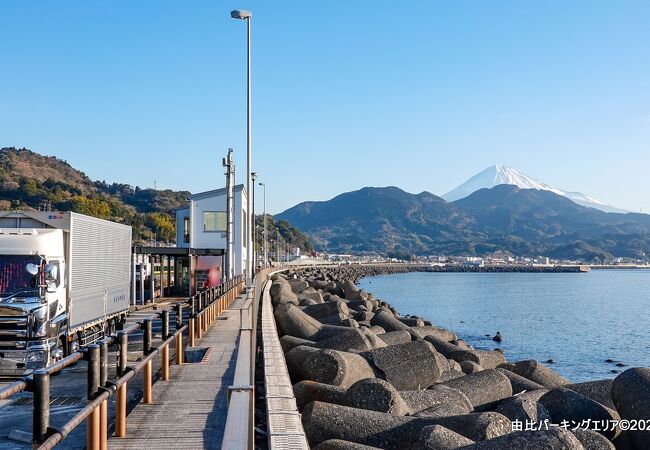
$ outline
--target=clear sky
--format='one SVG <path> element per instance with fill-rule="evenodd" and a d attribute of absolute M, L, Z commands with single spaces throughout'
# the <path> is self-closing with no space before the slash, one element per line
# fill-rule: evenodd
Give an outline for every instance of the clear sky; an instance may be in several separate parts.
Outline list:
<path fill-rule="evenodd" d="M 60 1 L 0 0 L 0 146 L 24 147 L 64 159 L 93 178 L 148 187 L 183 189 L 197 192 L 225 185 L 221 160 L 229 147 L 235 148 L 238 182 L 244 181 L 245 166 L 245 23 L 229 19 L 230 9 L 252 9 L 253 129 L 254 167 L 268 184 L 267 210 L 276 213 L 303 200 L 323 200 L 365 186 L 397 185 L 410 192 L 426 190 L 441 195 L 489 165 L 504 164 L 563 189 L 580 191 L 619 207 L 650 212 L 650 5 L 649 1 L 348 1 L 174 1 L 160 0 Z"/>

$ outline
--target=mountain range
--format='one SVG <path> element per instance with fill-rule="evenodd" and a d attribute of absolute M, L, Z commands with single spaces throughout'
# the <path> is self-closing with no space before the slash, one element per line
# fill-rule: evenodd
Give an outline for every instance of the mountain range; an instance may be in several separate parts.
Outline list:
<path fill-rule="evenodd" d="M 508 251 L 521 256 L 546 256 L 565 259 L 602 260 L 620 257 L 644 258 L 650 251 L 650 215 L 631 213 L 610 213 L 581 205 L 549 189 L 523 188 L 509 184 L 500 184 L 490 188 L 482 188 L 452 202 L 427 192 L 412 194 L 395 187 L 369 187 L 339 195 L 328 201 L 301 203 L 277 215 L 276 218 L 288 221 L 311 237 L 317 250 L 339 253 L 358 252 L 375 252 L 391 255 L 420 254 L 447 254 L 484 255 L 499 250 Z"/>
<path fill-rule="evenodd" d="M 535 189 L 549 191 L 567 198 L 580 205 L 598 209 L 605 212 L 610 212 L 625 213 L 629 211 L 614 207 L 604 202 L 595 199 L 580 192 L 571 192 L 551 186 L 541 181 L 520 172 L 512 168 L 501 165 L 494 165 L 473 176 L 463 183 L 451 191 L 441 196 L 447 201 L 452 202 L 464 198 L 480 189 L 487 188 L 491 188 L 498 185 L 504 184 L 516 186 L 523 189 Z"/>

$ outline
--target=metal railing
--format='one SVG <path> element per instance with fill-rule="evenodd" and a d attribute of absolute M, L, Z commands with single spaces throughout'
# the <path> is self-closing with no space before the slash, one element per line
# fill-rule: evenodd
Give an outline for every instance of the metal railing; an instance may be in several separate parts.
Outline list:
<path fill-rule="evenodd" d="M 229 389 L 229 401 L 222 448 L 237 450 L 253 450 L 255 445 L 255 378 L 256 369 L 258 317 L 259 307 L 266 308 L 262 310 L 261 331 L 263 349 L 266 397 L 269 448 L 309 449 L 293 395 L 293 392 L 277 333 L 270 303 L 270 276 L 285 269 L 270 268 L 259 271 L 254 279 L 253 289 L 248 292 L 244 303 L 240 308 L 240 318 L 239 345 L 233 382 Z"/>
<path fill-rule="evenodd" d="M 194 346 L 195 339 L 201 337 L 244 288 L 244 277 L 238 276 L 216 287 L 210 288 L 188 299 L 185 305 L 181 303 L 175 304 L 176 320 L 175 333 L 169 333 L 169 310 L 164 310 L 119 332 L 114 336 L 107 337 L 96 344 L 92 344 L 44 369 L 36 371 L 31 375 L 11 383 L 0 390 L 0 401 L 24 390 L 33 392 L 32 436 L 35 449 L 51 449 L 63 440 L 83 422 L 87 423 L 86 440 L 88 449 L 106 449 L 108 434 L 108 399 L 116 394 L 115 417 L 115 437 L 126 437 L 127 384 L 139 373 L 143 372 L 143 403 L 152 403 L 153 361 L 156 356 L 161 355 L 161 381 L 169 381 L 169 346 L 175 341 L 175 364 L 183 365 L 183 333 L 188 332 L 188 346 Z M 87 380 L 88 384 L 87 396 L 88 404 L 60 428 L 52 429 L 49 424 L 50 376 L 82 359 L 88 360 Z M 143 331 L 142 359 L 134 366 L 127 365 L 128 349 L 128 335 L 139 329 Z M 118 354 L 117 379 L 108 380 L 108 346 L 112 343 L 118 344 Z M 152 349 L 152 317 L 161 318 L 163 343 Z M 188 323 L 183 324 L 183 309 L 186 305 L 190 307 Z"/>

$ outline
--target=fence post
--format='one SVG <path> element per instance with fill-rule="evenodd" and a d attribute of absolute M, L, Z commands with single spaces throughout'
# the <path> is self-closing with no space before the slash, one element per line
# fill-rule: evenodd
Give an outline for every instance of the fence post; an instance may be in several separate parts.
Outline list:
<path fill-rule="evenodd" d="M 143 402 L 147 404 L 152 403 L 152 361 L 148 359 L 143 371 Z M 145 357 L 151 352 L 152 334 L 152 320 L 147 318 L 143 320 L 143 357 Z"/>
<path fill-rule="evenodd" d="M 176 365 L 183 365 L 183 332 L 178 332 L 182 327 L 182 304 L 178 302 L 175 306 L 176 310 L 176 332 L 177 330 L 176 339 Z"/>
<path fill-rule="evenodd" d="M 169 381 L 169 344 L 164 344 L 161 350 L 162 364 L 161 373 L 162 371 L 161 377 L 163 381 Z M 169 335 L 169 310 L 166 309 L 161 311 L 162 331 L 162 340 L 166 341 Z"/>
<path fill-rule="evenodd" d="M 126 437 L 126 423 L 127 383 L 125 382 L 118 387 L 116 395 L 115 418 L 115 435 L 118 437 Z M 117 336 L 119 347 L 118 363 L 117 372 L 120 377 L 125 374 L 127 365 L 128 349 L 128 333 L 125 331 L 119 331 Z"/>
<path fill-rule="evenodd" d="M 38 444 L 43 443 L 47 436 L 49 424 L 50 383 L 49 374 L 46 370 L 36 370 L 33 374 L 33 424 L 32 439 L 33 443 Z"/>
<path fill-rule="evenodd" d="M 107 450 L 108 414 L 108 404 L 107 400 L 103 400 L 99 407 L 100 413 L 100 428 L 99 432 L 100 446 L 101 450 Z M 100 354 L 100 373 L 99 386 L 105 387 L 108 379 L 108 339 L 104 339 L 99 342 Z"/>
<path fill-rule="evenodd" d="M 188 344 L 190 347 L 194 347 L 195 341 L 195 331 L 196 309 L 196 301 L 195 297 L 190 297 L 190 305 L 191 311 L 189 322 L 189 330 L 188 337 L 189 339 Z"/>
<path fill-rule="evenodd" d="M 92 402 L 98 394 L 100 382 L 100 347 L 96 344 L 92 344 L 87 347 L 88 362 L 87 375 L 87 396 L 88 402 Z M 86 445 L 88 450 L 99 450 L 100 446 L 100 413 L 99 408 L 95 408 L 86 420 L 87 424 L 87 440 Z"/>

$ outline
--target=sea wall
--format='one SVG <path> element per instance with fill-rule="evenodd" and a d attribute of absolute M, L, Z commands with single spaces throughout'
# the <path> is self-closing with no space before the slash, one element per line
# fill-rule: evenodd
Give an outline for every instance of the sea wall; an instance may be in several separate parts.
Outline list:
<path fill-rule="evenodd" d="M 274 275 L 270 291 L 278 331 L 306 435 L 312 448 L 321 449 L 583 449 L 648 449 L 650 440 L 650 377 L 650 369 L 631 368 L 612 380 L 597 380 L 585 383 L 573 383 L 536 360 L 510 361 L 499 349 L 489 350 L 476 349 L 459 339 L 454 333 L 418 316 L 402 316 L 389 304 L 358 288 L 355 284 L 361 277 L 417 270 L 416 266 L 388 265 L 343 265 L 296 269 Z M 420 265 L 423 271 L 433 268 Z"/>

